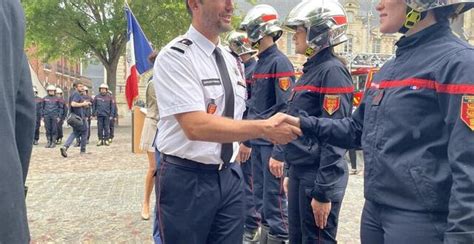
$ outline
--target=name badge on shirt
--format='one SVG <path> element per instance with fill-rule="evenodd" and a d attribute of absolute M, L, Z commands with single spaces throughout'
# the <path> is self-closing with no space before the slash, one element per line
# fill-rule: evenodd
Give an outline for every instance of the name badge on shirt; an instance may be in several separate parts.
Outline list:
<path fill-rule="evenodd" d="M 207 79 L 201 80 L 201 81 L 204 87 L 205 86 L 212 86 L 221 85 L 221 83 L 220 79 L 214 78 L 210 78 L 212 79 Z"/>

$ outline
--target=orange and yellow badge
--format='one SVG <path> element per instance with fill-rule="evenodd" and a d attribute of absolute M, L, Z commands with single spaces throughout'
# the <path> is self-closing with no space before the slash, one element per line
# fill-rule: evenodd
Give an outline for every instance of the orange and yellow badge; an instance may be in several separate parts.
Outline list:
<path fill-rule="evenodd" d="M 323 107 L 325 110 L 329 115 L 333 115 L 340 107 L 340 96 L 338 95 L 325 95 L 323 103 Z"/>
<path fill-rule="evenodd" d="M 467 95 L 462 97 L 461 110 L 461 119 L 473 132 L 474 130 L 474 96 L 467 96 Z"/>
<path fill-rule="evenodd" d="M 212 99 L 210 103 L 208 104 L 207 111 L 208 114 L 215 114 L 215 113 L 217 110 L 217 105 L 216 105 L 214 100 Z"/>
<path fill-rule="evenodd" d="M 291 84 L 291 78 L 289 77 L 281 77 L 283 78 L 279 78 L 279 86 L 283 91 L 287 91 L 290 88 Z"/>

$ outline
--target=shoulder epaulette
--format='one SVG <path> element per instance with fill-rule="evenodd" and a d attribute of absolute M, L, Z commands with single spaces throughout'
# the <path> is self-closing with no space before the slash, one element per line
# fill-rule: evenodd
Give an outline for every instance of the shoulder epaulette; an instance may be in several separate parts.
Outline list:
<path fill-rule="evenodd" d="M 184 51 L 190 47 L 193 43 L 192 41 L 186 38 L 184 38 L 178 41 L 174 44 L 171 47 L 171 49 L 179 52 L 183 54 L 186 52 Z"/>

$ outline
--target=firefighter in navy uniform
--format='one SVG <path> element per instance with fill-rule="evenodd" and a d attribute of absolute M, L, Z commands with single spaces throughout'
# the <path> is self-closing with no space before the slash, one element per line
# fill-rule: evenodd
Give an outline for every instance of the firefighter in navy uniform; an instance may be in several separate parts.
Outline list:
<path fill-rule="evenodd" d="M 113 141 L 115 133 L 115 126 L 118 120 L 118 109 L 116 101 L 111 91 L 108 91 L 108 93 L 112 98 L 112 102 L 113 104 L 112 109 L 112 113 L 110 119 L 110 130 L 109 141 L 108 139 L 109 145 Z"/>
<path fill-rule="evenodd" d="M 108 142 L 110 130 L 110 118 L 112 114 L 113 109 L 113 105 L 112 98 L 108 93 L 108 85 L 104 83 L 99 86 L 99 94 L 94 98 L 93 103 L 93 116 L 97 118 L 98 134 L 98 141 L 97 146 L 106 145 L 104 146 L 109 146 L 109 140 Z"/>
<path fill-rule="evenodd" d="M 282 30 L 279 25 L 278 14 L 274 8 L 268 5 L 261 4 L 256 6 L 249 11 L 241 24 L 241 29 L 246 30 L 248 37 L 253 47 L 258 48 L 258 60 L 252 80 L 251 91 L 251 97 L 247 104 L 248 108 L 247 118 L 252 120 L 257 119 L 266 119 L 281 111 L 290 95 L 290 87 L 294 84 L 295 76 L 293 66 L 287 57 L 280 51 L 275 43 L 282 36 Z M 277 151 L 272 143 L 263 139 L 251 140 L 252 151 L 251 156 L 253 171 L 253 182 L 256 208 L 261 215 L 262 224 L 261 229 L 261 242 L 266 243 L 284 243 L 288 238 L 288 228 L 286 196 L 282 189 L 283 177 L 275 178 L 269 170 L 269 162 L 274 161 L 283 166 L 283 154 Z"/>
<path fill-rule="evenodd" d="M 292 9 L 284 25 L 294 33 L 293 37 L 296 53 L 304 55 L 308 57 L 303 69 L 303 74 L 293 88 L 287 110 L 290 115 L 297 116 L 301 114 L 323 118 L 337 119 L 351 116 L 353 88 L 351 76 L 343 61 L 334 54 L 334 47 L 346 41 L 347 18 L 343 7 L 335 0 L 304 1 Z M 288 174 L 290 178 L 285 178 L 285 188 L 288 192 L 289 239 L 291 244 L 337 243 L 336 238 L 338 222 L 338 217 L 348 180 L 348 174 L 347 163 L 344 157 L 346 150 L 319 142 L 306 137 L 302 137 L 281 148 L 285 156 L 285 162 L 289 167 Z M 284 171 L 278 167 L 269 168 L 275 176 L 281 177 Z"/>
<path fill-rule="evenodd" d="M 366 244 L 403 243 L 409 244 L 424 243 L 437 244 L 474 243 L 474 68 L 474 48 L 454 35 L 450 27 L 449 18 L 456 16 L 474 7 L 474 0 L 445 1 L 425 0 L 413 0 L 397 1 L 383 0 L 376 6 L 381 16 L 380 32 L 385 33 L 403 32 L 404 36 L 397 42 L 396 56 L 385 64 L 374 77 L 371 88 L 367 90 L 361 104 L 351 118 L 336 120 L 304 116 L 291 120 L 296 125 L 300 125 L 306 137 L 310 136 L 334 145 L 347 148 L 355 148 L 362 145 L 365 162 L 364 179 L 365 203 L 361 221 L 361 243 Z"/>
<path fill-rule="evenodd" d="M 240 143 L 238 158 L 235 160 L 241 162 L 241 165 L 244 176 L 245 184 L 246 216 L 244 226 L 244 241 L 248 243 L 256 243 L 260 240 L 259 225 L 260 219 L 255 207 L 252 179 L 252 167 L 251 160 L 249 160 L 251 152 L 251 144 L 248 141 Z M 239 62 L 243 63 L 244 67 L 243 73 L 246 82 L 247 90 L 247 99 L 249 99 L 251 95 L 251 81 L 257 62 L 254 55 L 258 52 L 252 48 L 245 32 L 230 32 L 227 38 L 231 52 L 235 56 Z M 247 111 L 244 111 L 243 119 L 247 119 Z M 240 63 L 238 67 L 242 67 Z"/>
<path fill-rule="evenodd" d="M 33 144 L 35 145 L 39 145 L 38 144 L 40 133 L 41 122 L 42 114 L 42 106 L 43 100 L 42 98 L 38 96 L 38 91 L 36 87 L 33 87 L 34 92 L 35 96 L 36 114 L 36 120 L 35 129 L 34 140 Z"/>
<path fill-rule="evenodd" d="M 60 115 L 62 110 L 61 105 L 58 99 L 55 94 L 57 88 L 53 85 L 48 85 L 46 90 L 47 90 L 48 95 L 43 98 L 42 109 L 42 117 L 45 123 L 47 143 L 45 147 L 48 148 L 55 148 L 55 143 L 57 136 L 57 125 L 60 119 Z"/>
<path fill-rule="evenodd" d="M 66 118 L 67 117 L 68 109 L 66 102 L 63 96 L 63 90 L 60 88 L 56 88 L 56 95 L 60 104 L 58 128 L 57 130 L 58 134 L 56 139 L 55 144 L 58 145 L 62 143 L 62 138 L 64 137 L 63 132 L 63 125 Z"/>

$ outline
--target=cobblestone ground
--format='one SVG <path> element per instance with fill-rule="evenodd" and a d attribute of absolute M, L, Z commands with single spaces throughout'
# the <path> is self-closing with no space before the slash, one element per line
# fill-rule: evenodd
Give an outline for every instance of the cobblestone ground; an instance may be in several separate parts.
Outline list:
<path fill-rule="evenodd" d="M 27 203 L 32 243 L 152 243 L 151 233 L 152 229 L 152 221 L 142 221 L 140 215 L 143 192 L 143 185 L 147 164 L 146 155 L 136 155 L 131 153 L 130 139 L 131 127 L 117 127 L 115 142 L 109 147 L 96 147 L 96 132 L 93 128 L 90 144 L 87 149 L 90 153 L 80 157 L 78 148 L 72 148 L 68 149 L 69 157 L 65 159 L 60 156 L 59 147 L 52 149 L 44 149 L 44 134 L 41 135 L 40 144 L 34 148 L 31 163 L 27 184 L 29 188 Z M 362 190 L 363 181 L 362 176 L 350 176 L 349 185 L 340 215 L 340 226 L 338 234 L 339 243 L 359 243 L 359 229 L 360 215 L 363 203 Z M 65 130 L 65 136 L 69 135 L 70 130 Z"/>

